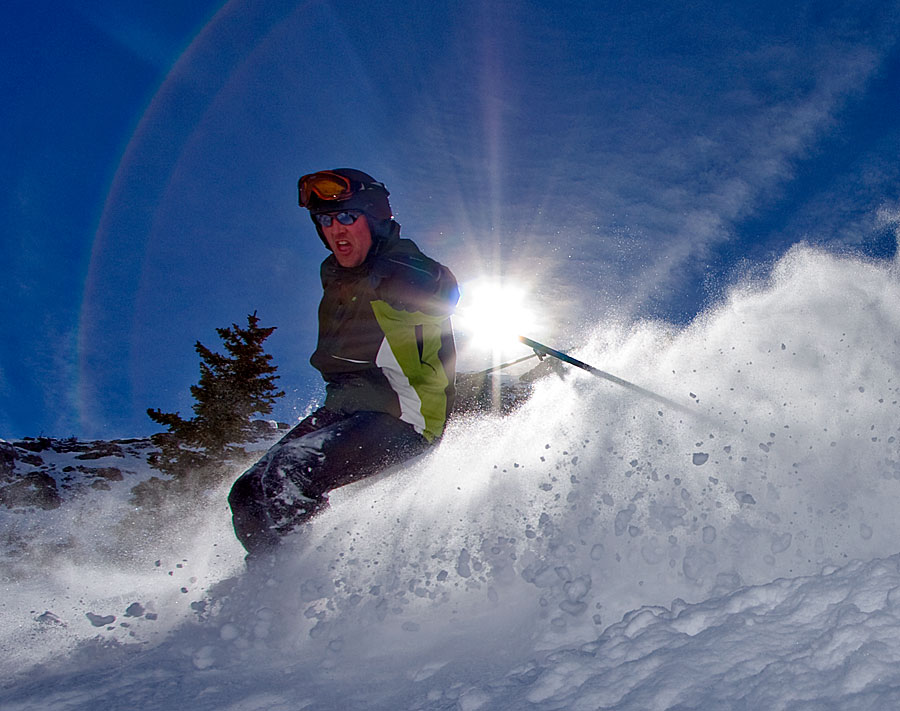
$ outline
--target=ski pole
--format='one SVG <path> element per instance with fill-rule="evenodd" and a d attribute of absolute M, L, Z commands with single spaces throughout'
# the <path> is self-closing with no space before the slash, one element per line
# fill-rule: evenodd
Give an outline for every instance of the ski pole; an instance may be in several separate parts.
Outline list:
<path fill-rule="evenodd" d="M 496 371 L 498 371 L 526 361 L 536 357 L 540 360 L 541 356 L 536 352 L 531 354 L 499 365 L 493 366 L 484 370 L 473 373 L 473 375 L 487 375 Z"/>
<path fill-rule="evenodd" d="M 667 406 L 682 412 L 693 415 L 697 414 L 686 407 L 660 395 L 605 371 L 601 370 L 568 355 L 524 336 L 519 336 L 518 340 L 535 351 L 538 357 L 549 356 L 556 358 L 564 362 L 582 369 L 600 378 L 605 379 L 637 393 L 655 400 Z"/>

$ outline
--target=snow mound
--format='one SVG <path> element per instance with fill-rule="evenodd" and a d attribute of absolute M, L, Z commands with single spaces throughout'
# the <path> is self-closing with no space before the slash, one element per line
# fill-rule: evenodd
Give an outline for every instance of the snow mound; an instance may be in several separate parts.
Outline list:
<path fill-rule="evenodd" d="M 522 708 L 584 710 L 611 708 L 623 710 L 739 708 L 794 709 L 852 708 L 893 709 L 900 698 L 900 560 L 895 556 L 866 563 L 852 563 L 839 570 L 809 577 L 778 580 L 692 605 L 676 600 L 671 608 L 644 607 L 627 614 L 622 621 L 608 628 L 596 641 L 577 648 L 560 650 L 469 689 L 464 696 L 480 693 L 488 709 Z"/>

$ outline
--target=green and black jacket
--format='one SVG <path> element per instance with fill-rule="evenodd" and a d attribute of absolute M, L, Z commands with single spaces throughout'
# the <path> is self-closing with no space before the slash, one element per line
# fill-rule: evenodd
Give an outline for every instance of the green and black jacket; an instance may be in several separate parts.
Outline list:
<path fill-rule="evenodd" d="M 455 398 L 455 348 L 450 319 L 458 299 L 457 281 L 450 270 L 424 255 L 412 241 L 399 238 L 399 225 L 391 221 L 385 235 L 376 238 L 366 262 L 357 268 L 341 268 L 333 254 L 324 261 L 321 268 L 323 295 L 319 308 L 319 330 L 318 345 L 309 362 L 321 372 L 326 384 L 325 408 L 342 412 L 375 411 L 388 413 L 411 425 L 430 443 L 441 436 Z"/>

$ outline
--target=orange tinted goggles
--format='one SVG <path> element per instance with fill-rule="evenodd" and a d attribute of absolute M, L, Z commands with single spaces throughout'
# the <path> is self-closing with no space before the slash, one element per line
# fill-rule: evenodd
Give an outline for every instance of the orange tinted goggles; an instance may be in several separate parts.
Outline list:
<path fill-rule="evenodd" d="M 323 201 L 338 201 L 347 199 L 352 196 L 355 192 L 349 179 L 331 171 L 322 171 L 301 177 L 298 184 L 299 192 L 299 206 L 308 207 L 313 194 Z"/>

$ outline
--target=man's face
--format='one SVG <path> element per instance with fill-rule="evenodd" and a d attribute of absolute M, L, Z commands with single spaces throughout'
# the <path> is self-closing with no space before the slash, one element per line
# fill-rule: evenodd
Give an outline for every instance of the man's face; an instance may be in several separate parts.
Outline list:
<path fill-rule="evenodd" d="M 332 219 L 331 224 L 327 226 L 322 225 L 321 229 L 330 248 L 334 254 L 340 266 L 347 268 L 357 267 L 364 262 L 372 245 L 372 237 L 368 222 L 364 216 L 360 216 L 351 224 L 347 225 L 343 224 L 336 219 Z"/>

